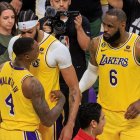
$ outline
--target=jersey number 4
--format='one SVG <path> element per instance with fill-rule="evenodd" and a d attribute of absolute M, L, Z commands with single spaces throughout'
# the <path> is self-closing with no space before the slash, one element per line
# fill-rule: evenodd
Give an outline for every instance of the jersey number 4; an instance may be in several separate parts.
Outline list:
<path fill-rule="evenodd" d="M 14 107 L 12 95 L 11 93 L 5 100 L 7 106 L 10 107 L 10 114 L 13 115 L 14 115 Z"/>
<path fill-rule="evenodd" d="M 110 70 L 110 83 L 112 86 L 116 86 L 118 81 L 117 80 L 117 71 L 113 69 L 114 70 Z"/>

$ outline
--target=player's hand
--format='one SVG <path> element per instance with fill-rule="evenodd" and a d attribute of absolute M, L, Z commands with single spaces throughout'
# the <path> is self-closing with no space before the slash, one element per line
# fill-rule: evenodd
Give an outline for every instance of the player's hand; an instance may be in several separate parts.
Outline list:
<path fill-rule="evenodd" d="M 51 33 L 52 31 L 52 30 L 51 26 L 49 26 L 46 24 L 47 22 L 48 21 L 44 22 L 43 27 L 43 31 L 47 33 Z"/>
<path fill-rule="evenodd" d="M 66 124 L 62 130 L 60 136 L 58 140 L 71 140 L 72 139 L 73 129 L 74 126 L 71 124 Z"/>
<path fill-rule="evenodd" d="M 22 0 L 12 0 L 10 3 L 13 7 L 15 10 L 17 14 L 18 15 L 22 7 Z"/>
<path fill-rule="evenodd" d="M 80 15 L 76 16 L 74 21 L 76 30 L 78 30 L 82 28 L 82 17 L 83 16 Z"/>
<path fill-rule="evenodd" d="M 60 99 L 65 101 L 65 98 L 63 94 L 60 90 L 54 90 L 56 91 L 51 91 L 50 98 L 51 102 L 54 102 L 60 100 Z"/>
<path fill-rule="evenodd" d="M 135 101 L 134 103 L 130 104 L 128 108 L 127 109 L 126 113 L 125 114 L 125 118 L 128 119 L 133 119 L 137 117 L 139 115 L 140 111 L 140 100 Z"/>

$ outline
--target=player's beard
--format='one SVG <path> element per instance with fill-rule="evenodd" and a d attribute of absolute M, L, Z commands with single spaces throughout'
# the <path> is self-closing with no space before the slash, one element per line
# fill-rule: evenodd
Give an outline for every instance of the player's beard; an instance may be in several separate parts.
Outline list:
<path fill-rule="evenodd" d="M 108 37 L 110 38 L 103 36 L 104 39 L 107 43 L 112 44 L 119 40 L 120 38 L 120 30 L 118 29 L 116 33 L 112 36 Z"/>

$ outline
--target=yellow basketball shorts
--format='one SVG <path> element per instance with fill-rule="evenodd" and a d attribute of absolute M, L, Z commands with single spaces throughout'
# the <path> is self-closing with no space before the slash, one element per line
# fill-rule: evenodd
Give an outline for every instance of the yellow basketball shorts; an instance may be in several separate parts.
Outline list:
<path fill-rule="evenodd" d="M 39 130 L 40 134 L 41 132 L 42 140 L 56 140 L 56 129 L 55 124 L 50 127 L 47 127 L 41 124 L 40 123 Z"/>
<path fill-rule="evenodd" d="M 14 130 L 11 131 L 0 128 L 0 140 L 42 140 L 40 135 L 38 131 L 31 132 L 27 131 L 14 131 L 16 130 L 12 131 Z"/>
<path fill-rule="evenodd" d="M 43 140 L 57 140 L 58 139 L 60 134 L 63 127 L 64 115 L 64 113 L 62 113 L 54 124 L 55 125 L 53 125 L 50 127 L 43 126 L 41 123 L 39 126 L 39 132 L 41 133 L 42 139 Z"/>
<path fill-rule="evenodd" d="M 134 119 L 132 119 L 128 120 L 124 118 L 124 116 L 125 112 L 114 112 L 107 110 L 103 109 L 104 113 L 105 113 L 106 123 L 103 130 L 103 133 L 100 135 L 98 137 L 99 140 L 140 140 L 140 116 L 138 116 Z"/>

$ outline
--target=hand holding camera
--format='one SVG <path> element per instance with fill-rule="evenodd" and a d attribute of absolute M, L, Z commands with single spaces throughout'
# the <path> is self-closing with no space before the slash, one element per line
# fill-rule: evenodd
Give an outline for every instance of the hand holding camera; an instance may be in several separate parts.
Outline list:
<path fill-rule="evenodd" d="M 53 29 L 51 30 L 51 34 L 53 31 L 56 35 L 60 35 L 64 33 L 65 33 L 66 29 L 66 24 L 61 20 L 60 19 L 61 16 L 71 17 L 75 17 L 79 15 L 79 11 L 58 11 L 53 8 L 54 7 L 48 6 L 47 6 L 45 15 L 46 19 L 46 21 L 44 25 L 45 28 L 45 25 L 48 26 L 52 27 L 49 29 Z M 49 30 L 48 28 L 45 30 Z"/>

